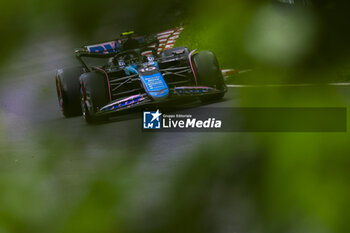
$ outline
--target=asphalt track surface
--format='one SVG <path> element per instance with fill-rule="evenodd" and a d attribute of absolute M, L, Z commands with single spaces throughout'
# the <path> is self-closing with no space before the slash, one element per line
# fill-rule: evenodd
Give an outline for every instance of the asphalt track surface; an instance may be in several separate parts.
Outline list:
<path fill-rule="evenodd" d="M 117 155 L 125 152 L 130 154 L 135 152 L 147 155 L 147 160 L 144 164 L 146 168 L 152 170 L 156 166 L 158 171 L 172 167 L 184 156 L 190 153 L 204 143 L 219 140 L 227 134 L 223 133 L 211 133 L 214 137 L 208 138 L 207 133 L 177 133 L 173 132 L 151 133 L 141 132 L 141 112 L 137 112 L 113 119 L 109 123 L 91 126 L 86 124 L 81 117 L 76 117 L 67 119 L 63 117 L 58 107 L 55 83 L 56 68 L 67 67 L 76 64 L 72 53 L 73 47 L 68 45 L 70 40 L 49 38 L 39 41 L 34 40 L 29 42 L 30 46 L 13 55 L 0 71 L 0 115 L 1 129 L 4 133 L 6 141 L 12 145 L 12 149 L 18 152 L 25 151 L 31 151 L 35 152 L 35 148 L 42 147 L 46 140 L 57 140 L 58 147 L 64 147 L 66 142 L 77 142 L 76 147 L 83 153 L 98 157 L 103 155 L 106 150 L 111 151 Z M 223 101 L 206 105 L 202 105 L 199 101 L 187 103 L 187 107 L 226 107 L 235 105 L 234 90 L 230 90 Z"/>
<path fill-rule="evenodd" d="M 165 198 L 169 190 L 172 190 L 172 179 L 198 156 L 198 150 L 210 146 L 216 147 L 219 154 L 223 146 L 230 146 L 224 151 L 232 151 L 232 154 L 241 153 L 241 149 L 229 141 L 244 142 L 244 147 L 249 151 L 254 150 L 255 139 L 248 133 L 231 133 L 217 132 L 213 133 L 185 132 L 174 132 L 146 133 L 141 130 L 141 112 L 129 114 L 105 124 L 88 126 L 81 117 L 65 119 L 58 108 L 55 83 L 56 68 L 68 67 L 75 63 L 72 53 L 74 47 L 69 45 L 69 40 L 49 38 L 40 41 L 34 39 L 28 43 L 30 45 L 12 56 L 0 71 L 0 139 L 2 143 L 0 147 L 0 153 L 5 173 L 9 168 L 10 174 L 16 174 L 17 179 L 31 179 L 36 174 L 42 172 L 46 175 L 49 166 L 51 177 L 55 182 L 64 182 L 69 198 L 75 200 L 86 190 L 90 180 L 95 179 L 96 175 L 104 174 L 104 170 L 110 166 L 115 171 L 109 178 L 113 179 L 118 175 L 118 180 L 131 185 L 132 192 L 128 198 L 128 202 L 133 204 L 129 207 L 137 214 L 144 213 Z M 186 107 L 198 108 L 205 107 L 241 107 L 240 90 L 247 90 L 254 94 L 257 89 L 249 87 L 230 87 L 223 101 L 206 105 L 202 105 L 199 101 L 188 103 Z M 309 92 L 311 87 L 282 87 L 298 95 L 304 92 Z M 240 221 L 228 222 L 234 231 L 239 232 L 242 227 Z M 349 88 L 345 86 L 342 92 L 349 93 Z M 347 93 L 346 99 L 350 103 L 350 97 Z M 320 95 L 326 96 L 322 89 Z M 124 170 L 125 165 L 132 167 Z M 258 90 L 264 93 L 269 90 Z M 62 194 L 61 190 L 53 189 Z M 257 98 L 256 103 L 261 101 Z M 250 105 L 254 107 L 261 105 Z"/>
<path fill-rule="evenodd" d="M 184 133 L 174 132 L 146 133 L 141 131 L 141 112 L 137 112 L 113 119 L 109 123 L 89 126 L 79 117 L 66 119 L 62 115 L 58 107 L 54 78 L 57 68 L 66 67 L 76 64 L 72 55 L 73 47 L 69 45 L 69 40 L 64 38 L 58 40 L 53 37 L 38 41 L 34 39 L 28 43 L 30 45 L 12 56 L 0 71 L 1 80 L 0 93 L 0 119 L 3 123 L 2 128 L 6 136 L 6 140 L 20 148 L 30 150 L 36 142 L 46 138 L 58 138 L 63 141 L 79 141 L 79 146 L 92 153 L 102 154 L 105 149 L 115 151 L 116 155 L 120 151 L 128 151 L 130 148 L 152 156 L 150 161 L 164 161 L 169 166 L 170 162 L 192 151 L 204 143 L 211 141 L 220 140 L 228 133 L 211 133 L 212 137 L 208 137 L 206 133 Z M 187 103 L 186 107 L 198 108 L 203 107 L 239 107 L 237 91 L 241 86 L 231 86 L 223 101 L 204 105 L 198 101 Z M 311 88 L 307 85 L 301 88 Z"/>

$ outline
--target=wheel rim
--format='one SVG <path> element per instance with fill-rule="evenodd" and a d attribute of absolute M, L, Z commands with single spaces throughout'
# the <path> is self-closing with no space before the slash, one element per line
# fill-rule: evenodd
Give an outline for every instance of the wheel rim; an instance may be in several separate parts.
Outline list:
<path fill-rule="evenodd" d="M 86 118 L 86 111 L 85 104 L 83 99 L 81 99 L 81 106 L 82 112 L 82 116 L 85 121 Z"/>
<path fill-rule="evenodd" d="M 90 119 L 89 110 L 86 104 L 86 97 L 85 90 L 84 86 L 82 82 L 80 82 L 81 89 L 80 87 L 81 95 L 81 102 L 82 116 L 85 121 L 89 121 Z"/>
<path fill-rule="evenodd" d="M 58 99 L 58 102 L 62 113 L 64 114 L 64 103 L 62 90 L 61 85 L 61 83 L 57 75 L 56 77 L 56 87 Z"/>
<path fill-rule="evenodd" d="M 86 119 L 86 111 L 87 111 L 85 103 L 85 99 L 84 90 L 83 84 L 81 81 L 80 83 L 81 89 L 80 87 L 81 95 L 81 102 L 82 116 L 85 121 Z"/>

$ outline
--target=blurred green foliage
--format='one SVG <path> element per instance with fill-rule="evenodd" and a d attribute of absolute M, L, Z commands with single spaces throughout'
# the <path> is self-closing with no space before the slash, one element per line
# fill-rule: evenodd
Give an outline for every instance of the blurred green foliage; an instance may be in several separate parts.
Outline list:
<path fill-rule="evenodd" d="M 77 46 L 87 43 L 94 43 L 98 40 L 106 40 L 117 37 L 123 31 L 129 30 L 133 29 L 141 33 L 166 29 L 170 25 L 174 25 L 178 23 L 178 19 L 184 11 L 180 0 L 170 0 L 165 3 L 159 0 L 148 0 L 136 1 L 120 0 L 116 1 L 112 0 L 103 0 L 97 2 L 93 0 L 76 0 L 72 1 L 64 0 L 25 0 L 21 1 L 13 0 L 2 0 L 0 4 L 2 11 L 0 18 L 0 26 L 1 34 L 0 43 L 7 46 L 2 46 L 1 52 L 0 62 L 5 60 L 9 53 L 15 49 L 19 49 L 27 37 L 32 34 L 43 35 L 54 32 L 64 34 L 61 36 L 70 35 L 78 40 Z M 95 32 L 102 29 L 107 28 L 102 36 L 98 37 Z M 158 24 L 161 17 L 163 24 Z"/>
<path fill-rule="evenodd" d="M 233 2 L 222 0 L 210 1 L 205 2 L 197 1 L 195 7 L 187 21 L 185 21 L 185 30 L 177 42 L 177 45 L 187 46 L 192 49 L 204 50 L 211 49 L 217 54 L 221 66 L 225 68 L 233 68 L 232 66 L 243 68 L 249 68 L 252 63 L 252 59 L 246 55 L 244 46 L 247 28 L 256 10 L 263 3 L 257 4 L 253 2 L 235 1 Z"/>

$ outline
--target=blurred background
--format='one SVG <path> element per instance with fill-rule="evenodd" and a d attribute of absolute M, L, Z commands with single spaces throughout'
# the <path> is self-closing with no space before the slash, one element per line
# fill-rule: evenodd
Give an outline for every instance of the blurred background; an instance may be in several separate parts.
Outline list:
<path fill-rule="evenodd" d="M 230 88 L 225 101 L 205 107 L 348 107 L 350 100 L 350 87 L 329 85 L 329 83 L 349 83 L 349 38 L 348 3 L 344 1 L 315 1 L 279 0 L 274 1 L 212 0 L 165 1 L 155 0 L 128 1 L 124 0 L 50 0 L 1 0 L 0 7 L 1 54 L 0 59 L 0 233 L 87 232 L 223 232 L 346 232 L 350 191 L 349 187 L 350 139 L 348 132 L 336 133 L 141 133 L 139 114 L 123 117 L 107 124 L 88 126 L 79 118 L 63 119 L 59 111 L 56 97 L 54 77 L 57 69 L 76 65 L 73 54 L 74 48 L 116 38 L 124 31 L 135 30 L 140 33 L 157 32 L 177 26 L 185 28 L 176 45 L 194 49 L 215 51 L 222 68 L 252 71 L 228 77 L 227 84 L 255 86 Z"/>

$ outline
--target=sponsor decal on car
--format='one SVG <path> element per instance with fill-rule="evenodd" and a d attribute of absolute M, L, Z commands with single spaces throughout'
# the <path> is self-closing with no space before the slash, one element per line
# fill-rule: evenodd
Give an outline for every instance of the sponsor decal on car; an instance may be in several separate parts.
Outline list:
<path fill-rule="evenodd" d="M 110 41 L 112 42 L 108 42 L 94 45 L 88 46 L 87 47 L 88 51 L 91 53 L 106 54 L 115 52 L 119 51 L 120 43 L 118 43 L 115 41 Z"/>

